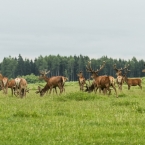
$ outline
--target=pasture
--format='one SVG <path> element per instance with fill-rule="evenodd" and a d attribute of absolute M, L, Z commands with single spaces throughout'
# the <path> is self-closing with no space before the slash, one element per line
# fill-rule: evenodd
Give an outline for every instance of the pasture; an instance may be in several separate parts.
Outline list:
<path fill-rule="evenodd" d="M 116 99 L 113 89 L 109 97 L 102 94 L 97 93 L 97 94 L 92 93 L 80 92 L 78 82 L 66 82 L 65 87 L 65 92 L 60 96 L 52 93 L 51 95 L 47 94 L 42 97 L 39 96 L 39 94 L 35 94 L 36 89 L 39 84 L 28 84 L 30 91 L 25 98 L 21 99 L 11 95 L 11 89 L 8 90 L 8 95 L 4 95 L 1 90 L 0 95 L 0 145 L 104 145 L 125 145 L 123 144 L 130 145 L 145 144 L 145 78 L 142 84 L 143 88 L 142 90 L 137 86 L 127 90 L 127 85 L 124 83 L 122 92 L 117 91 L 119 95 Z M 45 82 L 40 85 L 45 85 Z"/>

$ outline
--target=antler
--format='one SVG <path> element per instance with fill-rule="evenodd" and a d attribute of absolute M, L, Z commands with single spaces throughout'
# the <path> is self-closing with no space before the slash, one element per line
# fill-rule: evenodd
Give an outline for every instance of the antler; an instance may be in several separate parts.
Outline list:
<path fill-rule="evenodd" d="M 123 70 L 125 69 L 120 68 L 119 70 L 116 66 L 116 64 L 114 64 L 113 67 L 116 72 L 118 72 Z"/>
<path fill-rule="evenodd" d="M 91 61 L 88 61 L 88 65 L 86 65 L 86 70 L 89 72 L 93 73 L 97 73 L 104 68 L 105 64 L 105 61 L 103 61 L 102 67 L 100 64 L 100 69 L 98 71 L 98 68 L 95 72 L 91 67 Z"/>
<path fill-rule="evenodd" d="M 100 64 L 100 69 L 96 71 L 98 72 L 103 69 L 106 63 L 105 62 L 104 60 L 102 66 Z"/>
<path fill-rule="evenodd" d="M 40 74 L 44 76 L 45 76 L 51 71 L 49 70 L 50 71 L 45 70 L 43 71 L 39 71 Z"/>
<path fill-rule="evenodd" d="M 124 71 L 126 75 L 129 71 L 130 73 L 130 70 L 128 70 L 129 64 L 123 68 L 126 70 Z"/>
<path fill-rule="evenodd" d="M 86 65 L 86 69 L 87 71 L 92 73 L 95 72 L 91 67 L 91 61 L 88 61 L 88 65 Z"/>
<path fill-rule="evenodd" d="M 130 66 L 128 63 L 127 67 L 125 64 L 124 70 L 127 69 L 127 71 L 129 66 Z"/>

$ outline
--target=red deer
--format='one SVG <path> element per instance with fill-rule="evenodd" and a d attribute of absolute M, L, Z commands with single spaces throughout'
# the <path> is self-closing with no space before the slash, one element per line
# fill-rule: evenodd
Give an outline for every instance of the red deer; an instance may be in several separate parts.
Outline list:
<path fill-rule="evenodd" d="M 116 97 L 118 97 L 115 85 L 114 78 L 115 77 L 109 76 L 105 76 L 107 75 L 102 76 L 98 76 L 99 71 L 102 70 L 104 68 L 105 64 L 105 63 L 104 61 L 102 67 L 101 65 L 99 70 L 97 69 L 95 72 L 91 67 L 91 62 L 88 62 L 88 65 L 86 67 L 87 72 L 90 72 L 92 75 L 93 80 L 94 78 L 94 88 L 96 88 L 96 92 L 98 88 L 102 90 L 106 89 L 107 90 L 109 91 L 109 96 L 111 92 L 110 86 L 111 87 L 114 89 L 114 90 L 116 94 Z"/>
<path fill-rule="evenodd" d="M 23 78 L 15 78 L 16 87 L 15 92 L 15 94 L 19 95 L 21 98 L 25 96 L 26 96 L 26 92 L 29 92 L 29 89 L 27 87 L 27 81 Z"/>
<path fill-rule="evenodd" d="M 10 88 L 13 96 L 13 93 L 16 97 L 15 91 L 16 87 L 16 84 L 15 79 L 11 79 L 13 80 L 9 80 L 8 83 L 8 88 Z"/>
<path fill-rule="evenodd" d="M 133 86 L 137 86 L 138 85 L 142 90 L 142 84 L 141 86 L 142 81 L 141 78 L 129 78 L 128 79 L 127 74 L 130 70 L 126 69 L 125 73 L 124 78 L 125 81 L 128 86 L 128 90 L 130 90 L 130 87 Z"/>
<path fill-rule="evenodd" d="M 53 88 L 54 88 L 57 95 L 57 88 L 56 90 L 57 86 L 59 88 L 61 93 L 62 93 L 61 91 L 61 87 L 62 87 L 64 92 L 65 90 L 64 85 L 66 80 L 67 82 L 68 78 L 63 76 L 54 76 L 50 78 L 49 79 L 46 75 L 51 71 L 48 71 L 44 70 L 46 71 L 42 71 L 38 72 L 42 75 L 39 76 L 39 79 L 43 79 L 44 80 L 48 83 L 50 81 L 54 81 L 54 83 L 52 82 L 48 84 L 53 86 L 50 86 L 50 90 L 49 94 L 51 94 L 52 87 Z M 59 80 L 60 82 L 62 78 L 62 82 L 60 84 Z M 49 88 L 47 91 L 48 93 Z"/>
<path fill-rule="evenodd" d="M 8 93 L 8 78 L 3 76 L 4 75 L 0 74 L 0 79 L 2 87 L 3 93 L 6 94 Z"/>
<path fill-rule="evenodd" d="M 19 86 L 20 91 L 20 95 L 21 97 L 25 97 L 26 96 L 26 92 L 28 92 L 27 85 L 27 81 L 23 78 L 21 78 Z"/>
<path fill-rule="evenodd" d="M 20 92 L 19 87 L 21 78 L 17 77 L 16 79 L 15 77 L 15 85 L 16 83 L 15 92 L 14 93 L 18 95 L 19 93 L 20 95 Z"/>
<path fill-rule="evenodd" d="M 116 82 L 118 86 L 119 90 L 122 90 L 122 86 L 124 82 L 124 78 L 122 72 L 122 71 L 126 69 L 126 67 L 122 68 L 124 69 L 120 68 L 122 69 L 117 69 L 116 65 L 115 63 L 113 67 L 116 72 L 117 78 L 116 77 Z"/>
<path fill-rule="evenodd" d="M 65 82 L 69 80 L 67 77 L 62 76 L 63 82 L 63 90 L 65 93 L 65 86 L 64 88 Z"/>
<path fill-rule="evenodd" d="M 85 79 L 81 70 L 77 75 L 79 78 L 78 83 L 79 81 L 80 91 L 83 91 L 84 90 L 84 86 L 86 83 Z"/>
<path fill-rule="evenodd" d="M 38 91 L 36 91 L 36 93 L 40 93 L 40 96 L 42 96 L 50 89 L 49 95 L 50 94 L 51 94 L 52 89 L 58 87 L 60 90 L 60 94 L 63 92 L 64 88 L 63 89 L 64 85 L 64 81 L 63 83 L 64 80 L 62 76 L 55 76 L 48 78 L 43 74 L 45 73 L 42 73 L 43 76 L 41 77 L 43 77 L 47 80 L 47 84 L 45 85 L 43 89 L 40 89 L 42 88 L 38 86 Z"/>
<path fill-rule="evenodd" d="M 36 94 L 40 93 L 40 96 L 42 96 L 50 89 L 49 95 L 50 93 L 51 95 L 51 91 L 53 87 L 58 87 L 60 90 L 60 95 L 63 91 L 63 80 L 61 76 L 55 76 L 57 77 L 53 77 L 49 78 L 48 82 L 47 83 L 44 87 L 45 88 L 40 89 L 42 88 L 39 86 L 38 87 L 38 91 L 36 91 Z"/>

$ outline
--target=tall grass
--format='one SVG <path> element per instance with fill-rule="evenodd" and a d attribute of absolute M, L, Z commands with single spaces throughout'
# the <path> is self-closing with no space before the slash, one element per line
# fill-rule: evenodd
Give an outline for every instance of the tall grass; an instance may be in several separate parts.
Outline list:
<path fill-rule="evenodd" d="M 79 87 L 77 82 L 68 82 L 66 84 L 65 93 L 61 95 L 57 95 L 52 93 L 51 95 L 48 94 L 41 98 L 38 94 L 34 94 L 39 84 L 29 84 L 30 92 L 27 97 L 22 99 L 11 96 L 11 93 L 9 89 L 8 96 L 3 95 L 2 90 L 0 93 L 0 145 L 45 145 L 101 145 L 105 144 L 114 145 L 123 145 L 125 144 L 130 145 L 145 144 L 145 99 L 145 86 L 143 83 L 143 88 L 141 91 L 139 87 L 131 87 L 131 90 L 127 90 L 127 86 L 125 84 L 123 87 L 123 91 L 121 92 L 118 91 L 119 96 L 117 99 L 113 90 L 111 96 L 105 96 L 102 94 L 87 93 L 79 91 Z M 42 84 L 43 86 L 46 84 Z"/>

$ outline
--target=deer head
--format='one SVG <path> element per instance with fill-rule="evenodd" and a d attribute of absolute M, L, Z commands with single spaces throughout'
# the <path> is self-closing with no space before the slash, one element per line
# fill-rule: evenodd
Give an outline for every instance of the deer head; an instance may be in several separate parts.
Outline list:
<path fill-rule="evenodd" d="M 124 67 L 125 68 L 120 68 L 119 70 L 116 66 L 116 65 L 115 63 L 113 67 L 116 72 L 116 74 L 117 76 L 122 75 L 122 71 L 126 69 L 128 66 L 129 68 L 129 65 Z"/>
<path fill-rule="evenodd" d="M 129 71 L 130 73 L 130 70 L 128 70 L 129 65 L 128 63 L 128 66 L 125 66 L 125 72 L 124 70 L 125 76 L 126 76 Z"/>
<path fill-rule="evenodd" d="M 47 74 L 51 72 L 49 71 L 45 70 L 43 71 L 39 71 L 40 74 L 39 79 L 45 79 Z"/>
<path fill-rule="evenodd" d="M 83 77 L 83 72 L 81 71 L 76 75 L 79 77 Z"/>
<path fill-rule="evenodd" d="M 42 70 L 38 72 L 43 76 L 45 76 L 51 71 L 44 70 L 43 72 Z"/>
<path fill-rule="evenodd" d="M 36 94 L 40 93 L 41 98 L 45 93 L 43 90 L 43 88 L 42 90 L 40 86 L 38 86 L 38 90 L 35 92 Z"/>

